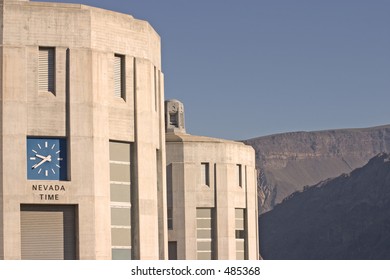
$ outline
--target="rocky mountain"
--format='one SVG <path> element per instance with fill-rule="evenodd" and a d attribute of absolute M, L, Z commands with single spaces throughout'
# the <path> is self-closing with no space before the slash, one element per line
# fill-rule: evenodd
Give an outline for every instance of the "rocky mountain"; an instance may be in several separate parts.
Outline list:
<path fill-rule="evenodd" d="M 359 129 L 346 129 L 309 132 L 298 132 L 286 133 L 250 139 L 243 142 L 254 147 L 256 154 L 256 163 L 258 170 L 259 202 L 260 214 L 270 210 L 293 192 L 301 190 L 308 185 L 313 185 L 328 178 L 332 178 L 351 171 L 366 164 L 370 158 L 382 152 L 390 152 L 390 125 Z"/>
<path fill-rule="evenodd" d="M 299 192 L 295 192 L 272 210 L 261 215 L 259 220 L 260 238 L 260 249 L 263 259 L 390 259 L 390 156 L 386 154 L 380 154 L 368 162 L 365 166 L 333 179 L 329 179 Z"/>

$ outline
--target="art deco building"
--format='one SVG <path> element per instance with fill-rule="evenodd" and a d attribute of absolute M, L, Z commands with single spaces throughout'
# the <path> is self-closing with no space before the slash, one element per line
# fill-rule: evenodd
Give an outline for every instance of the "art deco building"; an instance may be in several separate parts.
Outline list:
<path fill-rule="evenodd" d="M 0 139 L 0 259 L 167 259 L 167 231 L 166 220 L 164 98 L 161 65 L 160 37 L 147 22 L 135 19 L 131 16 L 77 4 L 43 3 L 19 0 L 0 0 L 0 7 L 0 110 L 1 114 Z"/>
<path fill-rule="evenodd" d="M 166 133 L 167 193 L 169 244 L 169 259 L 220 259 L 224 260 L 233 259 L 258 259 L 257 192 L 255 165 L 255 153 L 253 148 L 238 142 L 187 134 L 185 130 L 184 119 L 184 108 L 182 103 L 176 100 L 166 101 L 165 109 Z"/>
<path fill-rule="evenodd" d="M 253 148 L 237 142 L 185 134 L 183 105 L 175 100 L 167 102 L 167 113 L 164 114 L 164 97 L 160 37 L 148 23 L 123 14 L 77 4 L 42 3 L 25 0 L 0 0 L 0 259 L 128 259 L 153 260 L 170 258 L 187 259 L 256 259 L 258 254 L 255 158 Z"/>

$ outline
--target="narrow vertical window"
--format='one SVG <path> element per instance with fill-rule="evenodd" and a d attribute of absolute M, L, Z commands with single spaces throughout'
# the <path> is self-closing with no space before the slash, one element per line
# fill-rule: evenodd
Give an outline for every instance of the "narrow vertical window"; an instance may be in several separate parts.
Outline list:
<path fill-rule="evenodd" d="M 197 242 L 197 260 L 211 260 L 215 258 L 214 253 L 214 229 L 213 212 L 213 208 L 196 208 L 197 234 L 196 238 Z"/>
<path fill-rule="evenodd" d="M 242 166 L 241 164 L 237 164 L 236 166 L 237 178 L 237 185 L 240 187 L 242 187 Z"/>
<path fill-rule="evenodd" d="M 55 49 L 51 47 L 39 47 L 38 71 L 38 83 L 39 91 L 44 91 L 48 92 L 55 93 Z"/>
<path fill-rule="evenodd" d="M 168 207 L 167 210 L 167 225 L 169 230 L 172 230 L 173 228 L 173 209 Z"/>
<path fill-rule="evenodd" d="M 168 259 L 171 260 L 177 260 L 177 242 L 175 241 L 169 241 L 168 244 Z"/>
<path fill-rule="evenodd" d="M 173 229 L 173 194 L 172 175 L 172 164 L 169 164 L 166 168 L 166 178 L 167 202 L 167 225 L 168 229 Z"/>
<path fill-rule="evenodd" d="M 210 186 L 209 165 L 209 163 L 201 163 L 201 184 L 204 186 Z"/>
<path fill-rule="evenodd" d="M 131 168 L 131 154 L 130 156 L 131 147 L 131 143 L 126 143 L 111 141 L 109 143 L 110 183 L 110 197 L 111 219 L 111 241 L 112 259 L 120 260 L 131 259 L 132 253 L 132 238 L 131 231 L 132 227 L 131 212 Z"/>
<path fill-rule="evenodd" d="M 114 96 L 120 98 L 125 99 L 125 58 L 123 55 L 115 54 L 114 59 Z"/>
<path fill-rule="evenodd" d="M 245 209 L 235 209 L 235 229 L 236 249 L 236 259 L 239 260 L 244 260 L 246 257 L 246 251 L 245 246 L 246 248 L 245 227 Z"/>

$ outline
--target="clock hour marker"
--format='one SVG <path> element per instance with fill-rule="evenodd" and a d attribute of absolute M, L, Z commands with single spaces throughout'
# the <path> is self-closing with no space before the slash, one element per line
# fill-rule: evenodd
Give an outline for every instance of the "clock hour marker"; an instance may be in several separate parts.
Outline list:
<path fill-rule="evenodd" d="M 62 158 L 58 158 L 58 160 L 62 161 L 64 159 Z"/>
<path fill-rule="evenodd" d="M 55 145 L 54 143 L 51 148 L 52 149 L 54 149 Z"/>
<path fill-rule="evenodd" d="M 38 172 L 38 174 L 40 174 L 42 170 L 41 167 Z"/>
<path fill-rule="evenodd" d="M 48 174 L 48 170 L 45 170 L 45 175 L 47 178 Z"/>
<path fill-rule="evenodd" d="M 60 150 L 59 150 L 55 153 L 58 154 L 60 153 Z"/>
<path fill-rule="evenodd" d="M 40 145 L 41 144 L 37 144 L 40 150 L 41 149 L 42 149 Z"/>
<path fill-rule="evenodd" d="M 30 160 L 36 160 L 36 157 L 30 157 Z"/>
<path fill-rule="evenodd" d="M 35 153 L 37 153 L 37 151 L 33 150 L 31 150 Z"/>
<path fill-rule="evenodd" d="M 45 148 L 49 147 L 48 146 L 48 142 L 46 140 L 45 144 Z"/>
<path fill-rule="evenodd" d="M 56 174 L 54 170 L 55 169 L 51 169 L 54 175 L 55 174 Z"/>
<path fill-rule="evenodd" d="M 57 167 L 60 168 L 60 165 L 56 164 Z"/>

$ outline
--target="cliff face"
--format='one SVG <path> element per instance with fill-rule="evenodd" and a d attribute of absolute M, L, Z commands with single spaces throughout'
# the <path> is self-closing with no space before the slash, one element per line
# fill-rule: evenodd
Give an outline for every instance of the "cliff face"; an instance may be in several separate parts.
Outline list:
<path fill-rule="evenodd" d="M 347 173 L 367 163 L 369 159 L 381 152 L 390 152 L 390 125 L 360 129 L 347 129 L 310 132 L 300 132 L 286 133 L 250 139 L 243 142 L 253 147 L 256 152 L 256 163 L 258 170 L 259 203 L 260 213 L 267 212 L 286 197 L 308 185 L 313 185 L 328 178 L 336 177 L 342 174 Z"/>
<path fill-rule="evenodd" d="M 330 179 L 311 187 L 307 187 L 304 191 L 293 194 L 272 210 L 260 216 L 259 228 L 260 232 L 260 249 L 263 259 L 390 259 L 390 156 L 386 154 L 380 154 L 372 159 L 363 167 L 355 170 L 348 175 L 344 174 L 334 179 Z"/>

